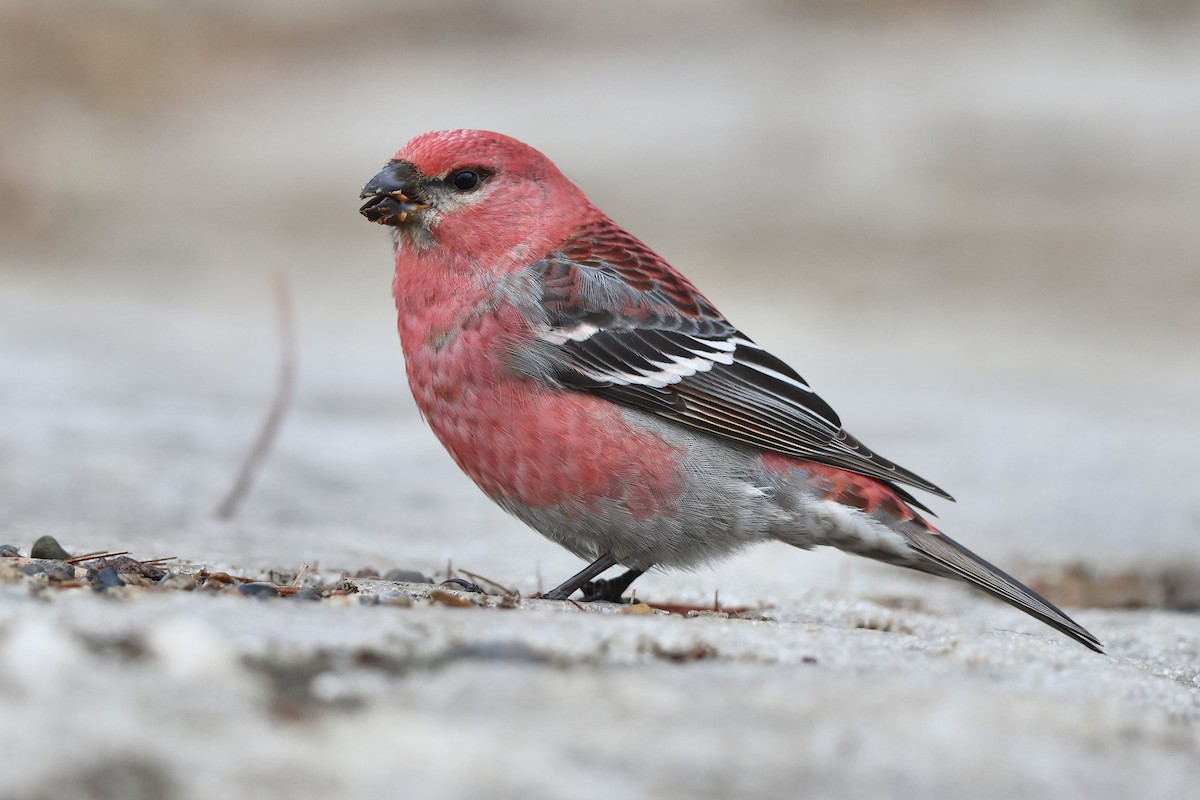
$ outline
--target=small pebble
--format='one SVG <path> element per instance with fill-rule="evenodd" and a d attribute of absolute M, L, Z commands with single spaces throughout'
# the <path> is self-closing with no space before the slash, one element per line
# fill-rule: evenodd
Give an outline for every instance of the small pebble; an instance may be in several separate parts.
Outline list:
<path fill-rule="evenodd" d="M 318 601 L 322 599 L 322 590 L 312 587 L 304 587 L 289 595 L 289 599 L 299 600 Z"/>
<path fill-rule="evenodd" d="M 171 589 L 189 591 L 195 588 L 197 584 L 196 576 L 192 574 L 180 573 L 169 573 L 159 580 L 157 585 L 166 589 Z"/>
<path fill-rule="evenodd" d="M 379 578 L 380 576 L 378 571 L 370 567 L 365 567 L 354 573 L 353 577 L 357 579 L 374 578 Z"/>
<path fill-rule="evenodd" d="M 9 544 L 0 544 L 0 557 L 20 557 L 19 549 L 16 546 Z"/>
<path fill-rule="evenodd" d="M 390 570 L 384 574 L 383 579 L 392 582 L 421 583 L 428 584 L 433 583 L 432 579 L 418 571 L 398 568 Z"/>
<path fill-rule="evenodd" d="M 35 558 L 59 560 L 66 560 L 72 557 L 57 541 L 53 536 L 45 535 L 36 540 L 31 548 L 30 557 Z"/>
<path fill-rule="evenodd" d="M 51 561 L 45 564 L 45 573 L 50 581 L 55 582 L 74 580 L 76 576 L 75 566 L 62 561 Z"/>
<path fill-rule="evenodd" d="M 430 592 L 429 597 L 430 601 L 436 604 L 462 608 L 469 607 L 474 607 L 475 603 L 468 599 L 460 596 L 456 594 L 439 589 L 435 589 Z"/>
<path fill-rule="evenodd" d="M 258 598 L 277 597 L 279 593 L 277 587 L 273 584 L 265 582 L 252 582 L 238 585 L 236 591 L 245 596 Z"/>
<path fill-rule="evenodd" d="M 123 576 L 122 579 L 126 586 L 133 586 L 147 588 L 157 586 L 156 581 L 139 574 L 134 574 L 118 573 Z"/>
<path fill-rule="evenodd" d="M 22 567 L 21 571 L 30 576 L 46 574 L 46 569 L 44 564 L 39 562 L 31 562 Z"/>
<path fill-rule="evenodd" d="M 413 599 L 409 596 L 401 592 L 386 592 L 377 596 L 380 604 L 383 605 L 405 607 L 410 607 L 414 605 Z"/>
<path fill-rule="evenodd" d="M 101 590 L 123 586 L 124 584 L 121 579 L 115 568 L 109 566 L 97 571 L 89 571 L 89 579 L 93 587 L 97 590 Z"/>
<path fill-rule="evenodd" d="M 116 556 L 97 563 L 93 566 L 98 569 L 108 565 L 115 568 L 120 575 L 138 575 L 157 582 L 166 574 L 165 570 L 152 564 L 147 564 L 127 556 Z"/>

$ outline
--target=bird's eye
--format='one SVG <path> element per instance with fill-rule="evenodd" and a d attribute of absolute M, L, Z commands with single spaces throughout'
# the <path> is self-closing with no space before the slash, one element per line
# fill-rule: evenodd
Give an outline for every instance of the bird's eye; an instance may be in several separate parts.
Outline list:
<path fill-rule="evenodd" d="M 474 189 L 481 183 L 482 179 L 481 175 L 475 170 L 466 169 L 455 172 L 451 178 L 452 185 L 459 191 L 465 192 Z"/>

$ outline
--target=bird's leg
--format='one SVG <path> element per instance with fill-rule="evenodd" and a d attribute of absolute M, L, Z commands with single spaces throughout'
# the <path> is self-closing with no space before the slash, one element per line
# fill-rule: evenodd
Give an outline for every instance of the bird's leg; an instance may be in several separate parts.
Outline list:
<path fill-rule="evenodd" d="M 616 560 L 610 554 L 603 554 L 587 567 L 557 587 L 540 595 L 540 599 L 559 600 L 567 600 L 569 596 L 589 582 L 598 575 L 617 564 Z"/>
<path fill-rule="evenodd" d="M 581 599 L 585 602 L 603 601 L 617 603 L 623 602 L 621 594 L 645 571 L 631 569 L 619 576 L 610 580 L 599 579 L 591 581 L 583 586 L 583 595 Z"/>

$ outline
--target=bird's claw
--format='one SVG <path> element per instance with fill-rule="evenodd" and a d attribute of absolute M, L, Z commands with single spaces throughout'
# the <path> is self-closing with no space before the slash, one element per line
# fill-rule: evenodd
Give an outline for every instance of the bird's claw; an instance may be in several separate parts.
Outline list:
<path fill-rule="evenodd" d="M 627 604 L 629 600 L 621 596 L 628 584 L 623 582 L 619 583 L 604 579 L 596 579 L 585 584 L 582 588 L 582 602 L 608 602 L 622 604 Z"/>

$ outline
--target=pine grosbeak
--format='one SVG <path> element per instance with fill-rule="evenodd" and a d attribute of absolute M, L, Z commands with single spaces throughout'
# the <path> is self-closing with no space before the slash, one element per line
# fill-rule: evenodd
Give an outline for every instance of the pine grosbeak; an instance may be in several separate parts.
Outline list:
<path fill-rule="evenodd" d="M 682 274 L 601 212 L 543 154 L 512 138 L 490 132 L 462 130 L 426 133 L 407 143 L 361 193 L 365 218 L 391 227 L 395 252 L 394 292 L 407 375 L 417 406 L 450 455 L 491 499 L 539 532 L 592 564 L 544 597 L 563 600 L 581 587 L 593 597 L 616 600 L 636 577 L 652 567 L 688 567 L 718 559 L 756 542 L 774 539 L 805 549 L 823 545 L 913 569 L 970 582 L 1099 652 L 1100 641 L 1042 597 L 935 529 L 916 510 L 928 511 L 903 486 L 951 499 L 942 489 L 871 451 L 843 428 L 838 415 L 794 370 L 733 326 Z M 618 563 L 629 571 L 608 582 L 593 579 Z"/>

